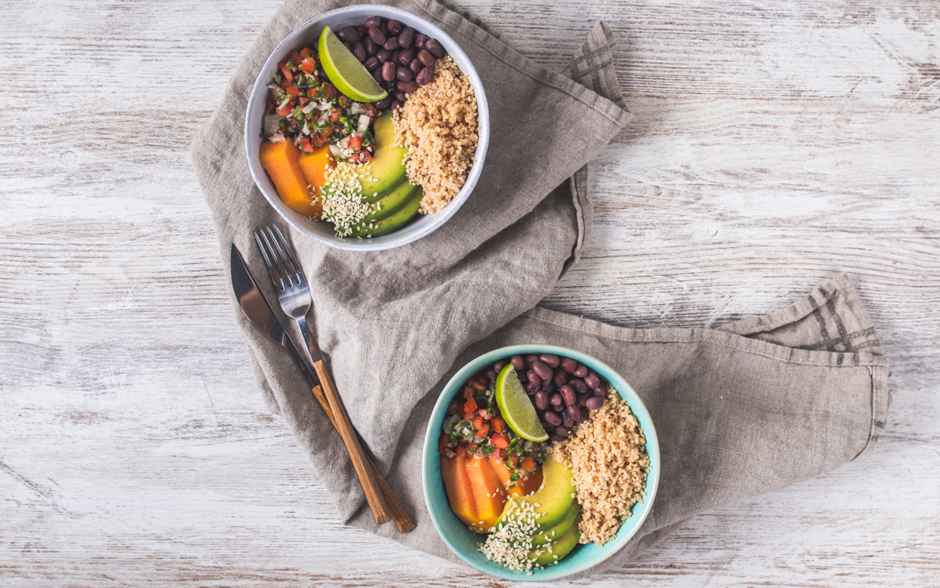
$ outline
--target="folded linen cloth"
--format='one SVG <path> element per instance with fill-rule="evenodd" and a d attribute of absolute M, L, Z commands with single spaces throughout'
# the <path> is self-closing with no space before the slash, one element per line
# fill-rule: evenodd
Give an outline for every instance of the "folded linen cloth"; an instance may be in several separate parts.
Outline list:
<path fill-rule="evenodd" d="M 341 441 L 284 351 L 253 330 L 233 300 L 236 318 L 266 403 L 283 417 L 329 491 L 343 520 L 456 562 L 431 525 L 421 491 L 420 453 L 429 412 L 448 377 L 469 359 L 494 347 L 525 342 L 557 343 L 591 353 L 619 370 L 645 400 L 656 424 L 662 448 L 663 474 L 655 507 L 635 540 L 605 565 L 621 563 L 696 512 L 811 477 L 855 457 L 877 439 L 887 411 L 886 368 L 878 340 L 846 277 L 839 277 L 783 311 L 714 329 L 623 329 L 535 307 L 578 258 L 590 228 L 592 211 L 588 195 L 587 162 L 630 121 L 612 68 L 611 33 L 603 23 L 596 25 L 561 76 L 533 64 L 468 16 L 432 0 L 394 0 L 389 2 L 426 18 L 447 31 L 464 49 L 481 75 L 491 109 L 492 136 L 482 178 L 470 198 L 447 224 L 414 244 L 385 252 L 359 253 L 334 250 L 292 232 L 291 239 L 311 285 L 315 306 L 308 317 L 356 429 L 417 527 L 403 536 L 390 524 L 376 528 Z M 286 228 L 251 181 L 241 137 L 249 90 L 267 56 L 282 39 L 310 18 L 348 2 L 332 0 L 288 0 L 266 26 L 235 73 L 217 110 L 195 139 L 191 154 L 216 226 L 224 260 L 233 241 L 240 249 L 257 277 L 265 274 L 263 263 L 251 240 L 251 230 L 274 222 Z"/>

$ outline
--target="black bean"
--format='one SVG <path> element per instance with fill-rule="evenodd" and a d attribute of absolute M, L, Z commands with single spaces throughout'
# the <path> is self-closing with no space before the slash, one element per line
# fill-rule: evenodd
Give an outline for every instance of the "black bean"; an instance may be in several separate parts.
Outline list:
<path fill-rule="evenodd" d="M 588 387 L 593 389 L 600 386 L 600 378 L 594 373 L 592 372 L 583 378 Z"/>
<path fill-rule="evenodd" d="M 367 57 L 367 53 L 363 44 L 363 43 L 359 42 L 354 45 L 352 51 L 353 53 L 360 62 L 364 62 Z"/>
<path fill-rule="evenodd" d="M 392 111 L 394 111 L 398 109 L 398 108 L 402 106 L 402 102 L 401 101 L 395 100 L 390 107 Z"/>
<path fill-rule="evenodd" d="M 577 399 L 576 393 L 573 388 L 569 385 L 564 385 L 559 388 L 559 392 L 564 400 L 565 404 L 570 406 L 576 403 Z"/>
<path fill-rule="evenodd" d="M 567 383 L 567 374 L 559 368 L 554 371 L 554 382 L 557 386 L 561 386 Z"/>
<path fill-rule="evenodd" d="M 342 41 L 354 44 L 360 42 L 360 36 L 358 31 L 355 27 L 347 26 L 338 31 L 337 35 Z"/>
<path fill-rule="evenodd" d="M 484 373 L 487 379 L 495 379 L 497 375 L 497 372 L 492 368 L 488 368 Z"/>
<path fill-rule="evenodd" d="M 418 52 L 417 57 L 425 66 L 430 68 L 433 67 L 436 62 L 436 60 L 430 52 L 426 49 L 422 49 L 422 50 Z"/>
<path fill-rule="evenodd" d="M 425 48 L 433 54 L 437 59 L 443 58 L 446 54 L 446 52 L 441 44 L 435 39 L 429 38 L 425 44 Z"/>
<path fill-rule="evenodd" d="M 528 381 L 536 385 L 540 385 L 542 380 L 541 381 L 541 377 L 533 370 L 531 369 L 526 372 L 526 376 Z"/>
<path fill-rule="evenodd" d="M 606 391 L 602 388 L 597 388 L 593 390 L 593 395 L 602 397 L 606 395 Z"/>
<path fill-rule="evenodd" d="M 382 46 L 389 51 L 394 51 L 400 47 L 397 37 L 389 37 Z"/>
<path fill-rule="evenodd" d="M 420 48 L 424 48 L 428 38 L 425 34 L 417 33 L 413 43 L 415 47 Z"/>
<path fill-rule="evenodd" d="M 531 368 L 534 363 L 538 360 L 538 356 L 533 354 L 529 354 L 524 357 L 526 367 L 527 367 Z"/>
<path fill-rule="evenodd" d="M 553 369 L 559 367 L 560 361 L 559 357 L 555 355 L 551 354 L 540 354 L 540 360 L 547 365 Z"/>
<path fill-rule="evenodd" d="M 551 405 L 555 406 L 559 406 L 563 404 L 564 400 L 560 393 L 550 394 L 549 400 Z"/>
<path fill-rule="evenodd" d="M 570 373 L 574 372 L 577 367 L 577 363 L 575 360 L 568 358 L 563 358 L 560 364 L 561 369 L 565 372 L 570 374 Z"/>
<path fill-rule="evenodd" d="M 381 84 L 384 81 L 382 75 L 382 67 L 377 67 L 370 71 L 376 82 Z"/>
<path fill-rule="evenodd" d="M 399 35 L 399 42 L 401 46 L 406 48 L 411 46 L 413 42 L 415 34 L 415 30 L 409 27 L 405 27 Z"/>
<path fill-rule="evenodd" d="M 379 28 L 375 27 L 369 27 L 368 32 L 369 38 L 377 45 L 383 45 L 386 41 L 386 37 Z"/>
<path fill-rule="evenodd" d="M 424 67 L 423 68 L 416 58 L 412 64 L 418 63 L 418 67 L 422 67 L 416 77 L 417 83 L 421 86 L 428 84 L 432 79 L 433 73 L 430 68 Z"/>
<path fill-rule="evenodd" d="M 390 60 L 384 63 L 382 70 L 382 75 L 383 79 L 387 81 L 391 81 L 395 79 L 396 71 L 396 66 Z"/>
<path fill-rule="evenodd" d="M 593 395 L 587 392 L 582 394 L 578 394 L 577 400 L 579 405 L 582 406 L 586 406 L 587 401 L 588 399 L 593 397 Z"/>
<path fill-rule="evenodd" d="M 403 49 L 397 58 L 397 62 L 404 66 L 408 66 L 415 56 L 413 49 Z"/>
<path fill-rule="evenodd" d="M 364 46 L 368 55 L 374 55 L 378 50 L 379 46 L 370 38 L 366 38 L 364 42 Z"/>
<path fill-rule="evenodd" d="M 586 407 L 591 411 L 596 410 L 603 406 L 604 402 L 604 397 L 594 396 L 587 400 Z"/>
<path fill-rule="evenodd" d="M 390 60 L 391 56 L 391 51 L 385 50 L 384 48 L 378 50 L 375 55 L 379 62 L 384 64 Z"/>
<path fill-rule="evenodd" d="M 570 429 L 566 427 L 562 426 L 560 427 L 556 427 L 554 433 L 559 436 L 564 438 L 568 436 L 570 433 Z"/>
<path fill-rule="evenodd" d="M 577 368 L 571 373 L 578 378 L 584 378 L 588 373 L 588 368 L 582 364 L 578 364 Z"/>
<path fill-rule="evenodd" d="M 551 368 L 540 360 L 533 361 L 532 369 L 541 379 L 545 380 L 550 378 L 554 374 Z"/>
<path fill-rule="evenodd" d="M 569 429 L 573 426 L 574 422 L 570 414 L 566 410 L 561 413 L 563 425 Z"/>
<path fill-rule="evenodd" d="M 508 362 L 503 360 L 501 360 L 496 362 L 493 364 L 493 368 L 498 374 L 503 369 Z"/>
<path fill-rule="evenodd" d="M 352 52 L 353 44 L 349 42 L 344 42 L 343 45 L 351 52 Z"/>
<path fill-rule="evenodd" d="M 543 391 L 539 391 L 535 393 L 534 399 L 536 407 L 541 410 L 544 410 L 548 408 L 548 394 Z"/>
<path fill-rule="evenodd" d="M 375 103 L 374 102 L 375 107 L 381 110 L 387 109 L 391 104 L 394 99 L 392 96 L 387 96 L 387 97 Z M 375 71 L 377 71 L 380 78 L 381 78 L 381 69 Z"/>
<path fill-rule="evenodd" d="M 562 413 L 566 408 L 563 402 L 559 405 L 552 405 L 551 408 L 556 412 Z"/>
<path fill-rule="evenodd" d="M 425 66 L 416 58 L 409 63 L 409 68 L 416 77 L 416 79 L 418 75 Z"/>
<path fill-rule="evenodd" d="M 364 64 L 367 69 L 371 71 L 377 68 L 379 65 L 378 59 L 374 56 L 370 56 L 365 60 Z"/>
<path fill-rule="evenodd" d="M 555 412 L 546 412 L 544 417 L 547 422 L 555 426 L 561 425 L 564 419 Z"/>
<path fill-rule="evenodd" d="M 357 31 L 360 36 L 360 40 L 363 39 L 367 36 L 368 26 L 364 24 L 362 24 L 355 27 Z"/>
<path fill-rule="evenodd" d="M 379 16 L 371 16 L 365 20 L 364 24 L 368 27 L 380 27 L 382 20 Z"/>
<path fill-rule="evenodd" d="M 585 393 L 588 389 L 587 385 L 580 378 L 574 378 L 569 381 L 569 385 L 579 394 Z"/>
<path fill-rule="evenodd" d="M 396 77 L 400 80 L 405 81 L 409 81 L 413 79 L 413 75 L 408 67 L 398 66 L 396 70 Z"/>
<path fill-rule="evenodd" d="M 402 25 L 400 22 L 390 19 L 386 24 L 386 29 L 390 35 L 396 35 L 400 33 L 402 29 Z"/>
<path fill-rule="evenodd" d="M 513 355 L 510 360 L 514 367 L 517 372 L 521 371 L 524 367 L 524 362 L 523 358 L 519 355 Z"/>
<path fill-rule="evenodd" d="M 581 407 L 577 405 L 572 405 L 567 407 L 567 412 L 575 422 L 580 422 L 583 418 L 582 414 Z"/>
<path fill-rule="evenodd" d="M 548 393 L 552 393 L 556 391 L 556 387 L 553 382 L 550 380 L 546 382 L 544 381 L 543 380 L 542 389 Z"/>
<path fill-rule="evenodd" d="M 552 433 L 550 436 L 550 440 L 554 442 L 558 442 L 564 440 L 565 438 L 560 436 L 556 433 Z"/>
<path fill-rule="evenodd" d="M 523 386 L 527 394 L 530 395 L 534 393 L 538 390 L 538 386 L 527 381 L 523 383 Z"/>
<path fill-rule="evenodd" d="M 394 93 L 396 99 L 402 101 L 400 102 L 405 102 L 407 98 L 406 93 L 400 90 L 396 90 Z M 537 390 L 537 385 L 536 388 Z"/>

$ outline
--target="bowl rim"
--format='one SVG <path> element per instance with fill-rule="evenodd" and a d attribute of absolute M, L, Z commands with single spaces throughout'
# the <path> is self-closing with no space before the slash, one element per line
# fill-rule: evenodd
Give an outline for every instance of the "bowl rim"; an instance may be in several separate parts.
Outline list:
<path fill-rule="evenodd" d="M 527 582 L 555 580 L 587 570 L 608 559 L 621 550 L 640 529 L 651 511 L 657 493 L 660 476 L 661 460 L 658 438 L 651 415 L 640 397 L 621 375 L 609 365 L 596 357 L 574 349 L 554 345 L 533 343 L 513 345 L 495 349 L 478 356 L 465 364 L 451 377 L 440 393 L 429 418 L 422 454 L 422 486 L 425 503 L 438 534 L 451 551 L 476 570 L 508 580 Z M 429 460 L 437 455 L 437 440 L 439 427 L 434 426 L 435 421 L 442 420 L 451 395 L 456 391 L 457 385 L 487 363 L 510 355 L 536 353 L 551 353 L 573 358 L 597 371 L 605 371 L 609 373 L 608 381 L 627 402 L 638 421 L 644 420 L 649 424 L 642 427 L 646 441 L 645 447 L 650 460 L 650 465 L 644 494 L 643 507 L 631 530 L 621 538 L 622 525 L 614 539 L 607 543 L 600 557 L 588 565 L 560 572 L 557 567 L 551 566 L 534 571 L 531 575 L 511 570 L 495 564 L 496 570 L 484 569 L 476 562 L 465 557 L 445 533 L 430 499 L 431 483 L 429 475 Z M 614 542 L 616 549 L 605 549 Z"/>
<path fill-rule="evenodd" d="M 425 237 L 445 224 L 457 211 L 469 197 L 479 180 L 487 154 L 490 132 L 488 104 L 482 81 L 473 63 L 457 42 L 443 30 L 426 19 L 411 12 L 397 7 L 378 4 L 356 4 L 324 12 L 308 20 L 295 29 L 274 48 L 264 63 L 250 90 L 246 106 L 244 129 L 244 143 L 251 176 L 256 186 L 268 202 L 286 223 L 308 238 L 333 248 L 349 251 L 378 251 L 401 247 Z M 420 229 L 402 232 L 401 228 L 387 235 L 373 239 L 361 239 L 349 237 L 324 237 L 309 230 L 290 215 L 279 197 L 268 193 L 260 179 L 260 165 L 251 154 L 251 144 L 253 128 L 249 125 L 252 111 L 259 101 L 263 101 L 269 78 L 266 74 L 277 64 L 275 57 L 285 46 L 292 46 L 299 35 L 326 19 L 364 10 L 372 11 L 381 16 L 399 18 L 403 16 L 420 21 L 424 33 L 444 43 L 449 54 L 461 57 L 468 65 L 469 71 L 462 72 L 470 79 L 477 102 L 479 129 L 475 161 L 462 188 L 443 210 L 428 216 L 434 218 L 434 222 Z M 398 239 L 376 241 L 398 234 Z"/>

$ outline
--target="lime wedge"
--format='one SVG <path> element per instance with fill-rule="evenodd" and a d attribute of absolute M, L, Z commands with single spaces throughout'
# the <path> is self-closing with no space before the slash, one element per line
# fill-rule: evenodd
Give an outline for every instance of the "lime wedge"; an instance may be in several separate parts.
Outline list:
<path fill-rule="evenodd" d="M 549 437 L 540 422 L 534 406 L 526 394 L 522 384 L 512 364 L 508 363 L 499 373 L 495 382 L 495 397 L 503 418 L 510 428 L 523 439 L 536 442 L 548 441 Z"/>
<path fill-rule="evenodd" d="M 321 34 L 318 44 L 318 51 L 322 66 L 330 81 L 340 92 L 354 101 L 373 103 L 385 98 L 389 95 L 379 86 L 365 67 L 346 47 L 335 35 L 329 27 L 325 27 Z"/>

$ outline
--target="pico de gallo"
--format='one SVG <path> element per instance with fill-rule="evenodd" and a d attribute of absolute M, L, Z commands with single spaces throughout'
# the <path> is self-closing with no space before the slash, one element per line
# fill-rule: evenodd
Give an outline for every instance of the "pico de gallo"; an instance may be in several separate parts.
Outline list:
<path fill-rule="evenodd" d="M 494 388 L 482 374 L 469 379 L 461 393 L 449 403 L 439 442 L 439 453 L 448 457 L 495 457 L 502 460 L 510 472 L 511 490 L 524 473 L 533 472 L 543 458 L 545 444 L 525 440 L 514 433 L 502 418 L 496 401 Z"/>
<path fill-rule="evenodd" d="M 293 141 L 304 154 L 312 154 L 316 149 L 329 144 L 333 160 L 354 163 L 367 163 L 372 160 L 376 148 L 372 127 L 381 111 L 373 104 L 355 102 L 339 92 L 329 81 L 321 65 L 316 51 L 308 47 L 291 52 L 288 59 L 278 63 L 278 71 L 270 82 L 262 138 L 272 142 Z"/>

